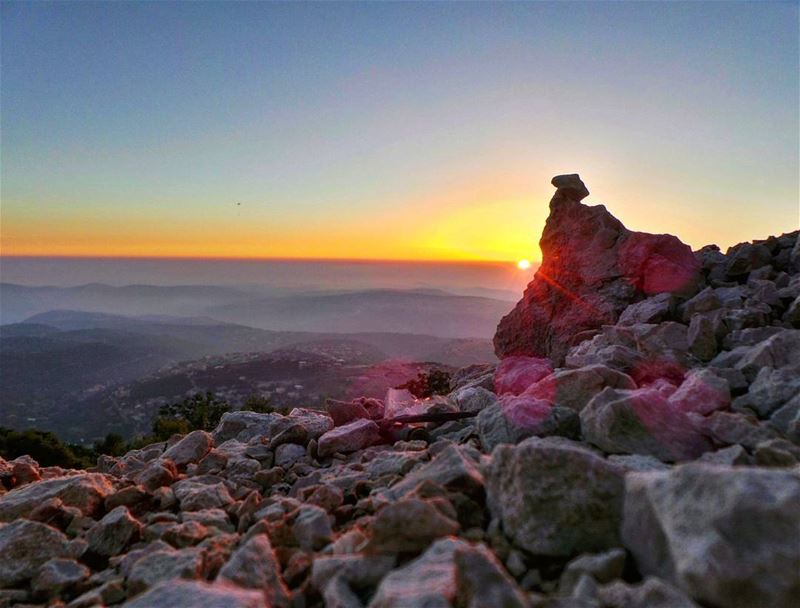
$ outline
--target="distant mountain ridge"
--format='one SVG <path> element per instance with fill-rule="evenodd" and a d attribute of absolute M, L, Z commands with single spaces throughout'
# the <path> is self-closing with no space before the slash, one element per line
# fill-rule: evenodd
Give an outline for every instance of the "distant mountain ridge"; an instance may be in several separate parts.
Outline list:
<path fill-rule="evenodd" d="M 57 309 L 69 309 L 100 313 L 104 312 L 127 315 L 166 314 L 184 317 L 202 315 L 203 307 L 228 303 L 252 297 L 250 293 L 234 287 L 223 287 L 198 285 L 176 286 L 130 285 L 120 287 L 97 283 L 91 283 L 72 287 L 30 286 L 3 282 L 0 286 L 0 322 L 6 324 L 21 321 L 33 315 Z"/>
<path fill-rule="evenodd" d="M 186 370 L 204 369 L 207 357 L 218 357 L 225 370 L 253 357 L 262 362 L 259 373 L 269 375 L 268 369 L 297 358 L 299 352 L 321 362 L 312 376 L 317 385 L 333 387 L 338 394 L 344 390 L 329 373 L 331 366 L 370 365 L 389 360 L 432 361 L 457 366 L 494 360 L 489 339 L 455 339 L 424 335 L 381 332 L 360 332 L 351 334 L 304 332 L 277 332 L 204 318 L 185 318 L 161 315 L 156 319 L 71 310 L 56 310 L 34 315 L 20 323 L 0 325 L 0 426 L 48 429 L 77 441 L 85 437 L 87 432 L 103 434 L 111 428 L 126 433 L 125 425 L 108 426 L 115 420 L 134 420 L 120 403 L 137 405 L 126 396 L 121 402 L 116 388 L 134 384 L 147 377 L 167 374 L 152 386 L 162 387 L 166 397 L 201 387 L 205 390 L 257 391 L 260 378 L 251 376 L 246 384 L 240 383 L 233 371 L 209 375 L 202 382 L 186 381 L 194 372 L 181 371 L 182 361 Z M 148 399 L 156 398 L 157 388 L 140 393 Z"/>
<path fill-rule="evenodd" d="M 269 297 L 211 307 L 206 312 L 211 316 L 225 321 L 245 323 L 252 326 L 274 329 L 345 333 L 364 331 L 376 331 L 404 333 L 415 333 L 445 337 L 487 338 L 493 335 L 497 320 L 508 308 L 508 302 L 484 297 L 455 295 L 427 290 L 380 290 L 289 296 Z"/>
<path fill-rule="evenodd" d="M 281 290 L 206 286 L 169 286 L 135 285 L 117 287 L 101 284 L 90 284 L 74 287 L 32 287 L 6 283 L 0 285 L 0 323 L 32 322 L 50 324 L 57 310 L 126 316 L 126 326 L 134 322 L 129 319 L 154 320 L 168 324 L 238 324 L 267 330 L 324 333 L 384 332 L 427 335 L 448 338 L 490 338 L 494 333 L 497 321 L 508 309 L 510 301 L 475 295 L 458 295 L 435 288 L 350 290 L 286 292 Z M 91 326 L 108 326 L 114 320 L 95 317 Z"/>

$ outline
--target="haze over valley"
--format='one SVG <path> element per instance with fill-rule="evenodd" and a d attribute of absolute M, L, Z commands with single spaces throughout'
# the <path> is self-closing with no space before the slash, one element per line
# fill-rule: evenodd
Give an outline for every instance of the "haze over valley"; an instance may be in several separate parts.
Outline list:
<path fill-rule="evenodd" d="M 516 295 L 512 288 L 532 276 L 509 264 L 402 264 L 380 263 L 234 261 L 217 262 L 225 273 L 203 266 L 201 274 L 192 274 L 192 262 L 164 261 L 149 277 L 155 284 L 119 284 L 127 278 L 142 278 L 151 262 L 135 260 L 72 261 L 66 274 L 64 260 L 4 260 L 4 275 L 22 282 L 3 283 L 0 289 L 0 427 L 49 429 L 71 442 L 92 443 L 111 431 L 129 437 L 146 431 L 159 406 L 210 390 L 237 406 L 253 395 L 268 397 L 274 405 L 322 407 L 325 397 L 343 398 L 367 392 L 382 397 L 386 389 L 411 379 L 430 362 L 450 368 L 496 360 L 490 343 L 498 320 L 509 308 Z M 64 284 L 68 279 L 87 278 L 86 271 L 113 283 Z M 218 284 L 185 284 L 194 279 L 215 280 Z M 182 280 L 184 284 L 164 284 L 168 280 Z M 62 284 L 35 285 L 36 280 Z"/>

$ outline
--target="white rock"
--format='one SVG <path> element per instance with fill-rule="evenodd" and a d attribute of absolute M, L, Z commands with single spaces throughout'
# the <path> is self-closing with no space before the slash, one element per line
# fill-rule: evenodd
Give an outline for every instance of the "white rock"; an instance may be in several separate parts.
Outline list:
<path fill-rule="evenodd" d="M 198 581 L 166 581 L 159 584 L 146 593 L 123 604 L 123 608 L 269 608 L 260 592 L 251 590 L 245 590 L 232 585 L 216 583 L 212 584 Z"/>
<path fill-rule="evenodd" d="M 673 583 L 698 601 L 727 608 L 750 608 L 754 606 L 769 606 L 773 608 L 795 608 L 800 589 L 800 471 L 727 466 L 692 463 L 664 472 L 634 473 L 627 476 L 624 515 L 622 530 L 624 544 L 633 554 L 640 571 L 646 575 L 655 575 Z"/>
<path fill-rule="evenodd" d="M 210 451 L 214 444 L 212 436 L 206 432 L 199 429 L 188 434 L 175 444 L 164 452 L 163 457 L 171 460 L 179 467 L 184 467 L 188 464 L 198 462 Z"/>
<path fill-rule="evenodd" d="M 339 427 L 334 428 L 328 431 L 319 438 L 318 447 L 318 457 L 323 458 L 337 452 L 346 453 L 354 452 L 379 442 L 381 439 L 378 425 L 371 420 L 359 419 Z"/>
<path fill-rule="evenodd" d="M 39 572 L 41 566 L 53 558 L 67 557 L 69 553 L 67 538 L 60 531 L 41 523 L 20 519 L 9 524 L 0 525 L 0 589 L 19 585 L 35 577 Z"/>

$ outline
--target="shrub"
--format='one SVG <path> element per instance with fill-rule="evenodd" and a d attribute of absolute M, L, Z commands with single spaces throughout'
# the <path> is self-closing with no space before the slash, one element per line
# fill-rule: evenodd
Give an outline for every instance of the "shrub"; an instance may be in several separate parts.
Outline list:
<path fill-rule="evenodd" d="M 448 372 L 441 370 L 433 370 L 427 373 L 420 371 L 416 379 L 413 379 L 395 388 L 409 390 L 416 398 L 427 398 L 436 395 L 442 395 L 450 393 L 450 385 L 451 377 Z"/>
<path fill-rule="evenodd" d="M 125 454 L 128 449 L 128 446 L 123 437 L 116 433 L 108 433 L 102 442 L 98 442 L 94 444 L 93 449 L 97 454 L 106 454 L 114 456 L 120 456 Z"/>
<path fill-rule="evenodd" d="M 10 460 L 22 455 L 29 455 L 42 466 L 60 466 L 66 468 L 85 468 L 94 465 L 94 454 L 91 450 L 75 445 L 64 443 L 53 433 L 31 429 L 23 431 L 18 431 L 6 428 L 0 427 L 0 456 Z"/>
<path fill-rule="evenodd" d="M 278 406 L 271 404 L 269 398 L 261 395 L 250 395 L 244 402 L 241 409 L 245 411 L 251 411 L 259 413 L 287 413 L 287 407 L 283 406 Z"/>
<path fill-rule="evenodd" d="M 230 404 L 218 398 L 211 392 L 206 392 L 205 394 L 199 393 L 180 402 L 163 406 L 159 409 L 159 413 L 153 422 L 152 430 L 156 440 L 165 440 L 175 433 L 186 433 L 196 430 L 211 431 L 217 426 L 223 414 L 231 410 Z"/>

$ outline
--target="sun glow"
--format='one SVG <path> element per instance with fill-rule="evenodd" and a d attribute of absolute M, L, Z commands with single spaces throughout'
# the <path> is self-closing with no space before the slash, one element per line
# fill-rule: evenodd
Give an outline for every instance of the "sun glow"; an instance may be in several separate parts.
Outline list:
<path fill-rule="evenodd" d="M 517 262 L 517 267 L 521 270 L 529 270 L 531 266 L 531 262 L 527 259 L 522 259 Z"/>

